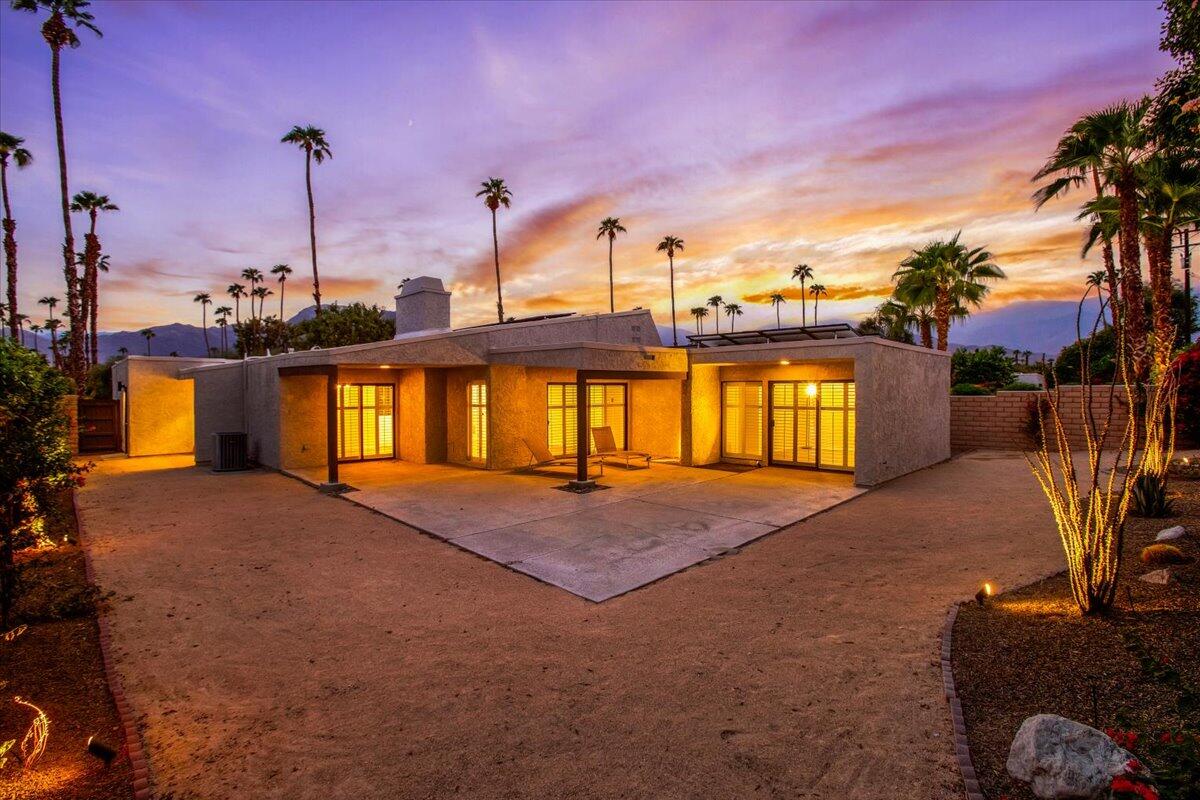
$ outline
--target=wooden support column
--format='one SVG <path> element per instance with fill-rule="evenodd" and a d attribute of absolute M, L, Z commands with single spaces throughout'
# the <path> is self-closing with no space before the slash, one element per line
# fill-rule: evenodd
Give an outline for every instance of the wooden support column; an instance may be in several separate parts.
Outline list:
<path fill-rule="evenodd" d="M 571 482 L 579 486 L 586 486 L 591 483 L 588 474 L 588 452 L 590 439 L 589 416 L 588 412 L 587 373 L 581 369 L 576 376 L 577 448 L 577 473 L 576 480 Z"/>
<path fill-rule="evenodd" d="M 338 463 L 338 443 L 337 438 L 338 428 L 337 411 L 338 401 L 338 367 L 330 366 L 327 371 L 326 380 L 327 415 L 327 484 L 332 487 L 339 484 Z"/>

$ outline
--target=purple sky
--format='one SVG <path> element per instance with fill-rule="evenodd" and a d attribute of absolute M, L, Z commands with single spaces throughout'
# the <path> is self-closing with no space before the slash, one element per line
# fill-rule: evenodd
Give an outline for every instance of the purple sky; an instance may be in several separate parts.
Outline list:
<path fill-rule="evenodd" d="M 401 277 L 441 276 L 455 293 L 455 325 L 486 321 L 494 311 L 489 216 L 473 192 L 488 175 L 504 176 L 514 192 L 513 207 L 500 216 L 506 311 L 519 316 L 556 310 L 607 310 L 607 250 L 594 231 L 603 216 L 618 215 L 630 232 L 616 242 L 617 308 L 647 306 L 669 324 L 667 267 L 653 246 L 666 233 L 686 240 L 675 270 L 681 327 L 693 327 L 686 311 L 714 293 L 744 304 L 739 329 L 775 321 L 765 295 L 788 285 L 791 265 L 807 261 L 830 293 L 820 306 L 822 319 L 858 317 L 881 300 L 897 262 L 909 249 L 962 228 L 968 244 L 990 246 L 1010 276 L 995 300 L 1075 297 L 1083 275 L 1095 266 L 1081 262 L 1074 201 L 1033 213 L 1028 180 L 1063 131 L 1081 112 L 1148 92 L 1169 61 L 1156 49 L 1161 15 L 1154 3 L 706 4 L 442 4 L 278 2 L 99 2 L 94 7 L 103 40 L 84 33 L 82 48 L 64 54 L 63 86 L 72 189 L 107 193 L 122 209 L 102 219 L 100 235 L 114 266 L 102 285 L 101 328 L 111 330 L 200 318 L 191 294 L 223 291 L 242 268 L 288 262 L 296 270 L 286 294 L 288 315 L 311 302 L 302 154 L 278 139 L 296 122 L 325 128 L 335 157 L 314 170 L 324 299 L 388 304 Z M 25 138 L 37 161 L 9 178 L 20 247 L 22 311 L 39 320 L 38 296 L 63 293 L 48 54 L 33 16 L 12 11 L 0 9 L 0 128 Z M 798 300 L 783 309 L 798 318 Z"/>

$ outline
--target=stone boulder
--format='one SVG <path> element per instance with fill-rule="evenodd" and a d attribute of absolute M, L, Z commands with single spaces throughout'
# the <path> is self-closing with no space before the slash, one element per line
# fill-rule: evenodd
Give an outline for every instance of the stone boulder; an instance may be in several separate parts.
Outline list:
<path fill-rule="evenodd" d="M 1156 535 L 1155 542 L 1173 541 L 1183 538 L 1186 534 L 1186 530 L 1182 525 L 1178 525 L 1159 531 Z"/>
<path fill-rule="evenodd" d="M 1041 714 L 1026 718 L 1012 742 L 1007 762 L 1007 770 L 1012 777 L 1030 784 L 1032 792 L 1039 798 L 1106 798 L 1113 777 L 1125 773 L 1129 762 L 1136 757 L 1120 747 L 1102 731 L 1057 715 Z"/>

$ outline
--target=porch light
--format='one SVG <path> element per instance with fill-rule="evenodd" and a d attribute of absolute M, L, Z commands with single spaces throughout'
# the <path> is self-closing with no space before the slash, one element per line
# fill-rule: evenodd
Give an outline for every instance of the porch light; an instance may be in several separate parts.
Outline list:
<path fill-rule="evenodd" d="M 995 587 L 993 583 L 989 581 L 985 581 L 975 595 L 975 600 L 980 606 L 984 605 L 985 601 L 990 598 L 995 594 Z"/>
<path fill-rule="evenodd" d="M 86 746 L 87 752 L 104 762 L 106 767 L 110 765 L 117 755 L 117 750 L 104 742 L 97 740 L 94 734 L 88 738 Z"/>
<path fill-rule="evenodd" d="M 817 383 L 808 383 L 805 390 L 808 397 L 815 397 L 817 394 Z"/>

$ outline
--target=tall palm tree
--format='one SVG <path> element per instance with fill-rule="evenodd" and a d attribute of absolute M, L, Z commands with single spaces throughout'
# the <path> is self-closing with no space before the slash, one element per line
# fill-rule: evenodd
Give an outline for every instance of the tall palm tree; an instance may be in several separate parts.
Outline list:
<path fill-rule="evenodd" d="M 260 320 L 265 318 L 264 311 L 263 311 L 266 298 L 275 293 L 264 285 L 256 288 L 251 292 L 252 296 L 259 298 L 259 306 L 258 317 Z"/>
<path fill-rule="evenodd" d="M 489 177 L 487 181 L 481 182 L 481 188 L 475 196 L 484 198 L 484 203 L 491 213 L 493 235 L 495 271 L 497 291 L 497 309 L 499 322 L 503 323 L 504 317 L 498 249 L 497 212 L 501 206 L 509 209 L 511 201 L 512 194 L 502 178 Z"/>
<path fill-rule="evenodd" d="M 741 305 L 736 303 L 730 303 L 725 305 L 725 313 L 730 319 L 730 332 L 732 333 L 735 328 L 735 322 L 736 316 L 742 315 L 743 311 Z"/>
<path fill-rule="evenodd" d="M 676 324 L 673 259 L 676 253 L 684 251 L 684 240 L 668 235 L 656 247 L 658 252 L 665 252 L 669 258 L 670 276 L 671 314 L 672 320 L 673 346 L 678 346 Z"/>
<path fill-rule="evenodd" d="M 1039 187 L 1033 195 L 1035 208 L 1039 209 L 1052 199 L 1062 196 L 1072 189 L 1090 185 L 1094 201 L 1106 197 L 1100 171 L 1105 167 L 1104 152 L 1113 124 L 1112 116 L 1102 112 L 1085 115 L 1075 122 L 1059 140 L 1054 151 L 1045 164 L 1032 178 L 1034 182 L 1050 180 Z M 1119 280 L 1113 255 L 1112 234 L 1098 231 L 1102 245 L 1103 264 L 1109 291 L 1109 304 L 1114 320 L 1119 319 Z"/>
<path fill-rule="evenodd" d="M 0 191 L 3 201 L 3 247 L 5 255 L 7 290 L 7 304 L 9 311 L 9 322 L 10 334 L 14 339 L 18 337 L 18 327 L 15 315 L 18 311 L 17 284 L 18 277 L 17 262 L 17 247 L 15 237 L 16 224 L 12 214 L 7 179 L 7 172 L 10 159 L 19 168 L 24 168 L 31 164 L 33 159 L 29 150 L 21 146 L 25 140 L 0 130 Z"/>
<path fill-rule="evenodd" d="M 235 324 L 240 326 L 240 298 L 248 295 L 244 285 L 236 283 L 232 283 L 226 288 L 226 293 L 235 300 Z"/>
<path fill-rule="evenodd" d="M 52 358 L 52 363 L 56 368 L 60 366 L 61 362 L 61 356 L 59 346 L 59 337 L 57 332 L 61 324 L 61 320 L 57 318 L 49 318 L 44 322 L 43 326 L 49 333 Z"/>
<path fill-rule="evenodd" d="M 146 354 L 151 356 L 151 340 L 156 337 L 156 333 L 151 328 L 146 328 L 139 331 L 140 335 L 144 337 L 146 341 Z"/>
<path fill-rule="evenodd" d="M 84 331 L 82 310 L 77 282 L 78 278 L 75 260 L 75 246 L 71 223 L 66 150 L 61 98 L 60 65 L 61 50 L 65 47 L 77 48 L 81 43 L 74 30 L 86 29 L 101 37 L 101 31 L 93 24 L 94 16 L 86 10 L 90 0 L 11 0 L 11 8 L 36 13 L 40 10 L 50 12 L 40 31 L 51 50 L 51 82 L 59 166 L 61 209 L 64 227 L 63 255 L 70 334 L 67 373 L 82 386 L 85 372 Z"/>
<path fill-rule="evenodd" d="M 809 289 L 810 294 L 814 300 L 814 326 L 819 324 L 818 321 L 818 307 L 820 298 L 827 295 L 827 289 L 821 284 L 813 284 Z"/>
<path fill-rule="evenodd" d="M 212 304 L 211 295 L 207 292 L 200 292 L 194 296 L 193 301 L 201 305 L 202 311 L 202 332 L 205 345 L 205 355 L 208 356 L 211 352 L 208 338 L 206 313 L 208 305 Z"/>
<path fill-rule="evenodd" d="M 85 236 L 84 269 L 82 280 L 82 304 L 89 340 L 88 363 L 93 364 L 98 363 L 98 338 L 96 328 L 98 312 L 98 305 L 96 301 L 98 265 L 101 253 L 101 247 L 96 231 L 99 212 L 119 211 L 118 206 L 111 202 L 108 196 L 88 191 L 81 191 L 74 196 L 70 207 L 72 212 L 86 212 L 89 217 L 89 229 Z"/>
<path fill-rule="evenodd" d="M 284 305 L 285 283 L 289 276 L 294 271 L 286 264 L 277 264 L 271 268 L 270 272 L 277 276 L 280 287 L 280 320 L 284 320 Z"/>
<path fill-rule="evenodd" d="M 255 296 L 255 290 L 258 283 L 264 280 L 264 276 L 262 272 L 256 268 L 247 268 L 242 270 L 241 277 L 245 280 L 249 281 L 250 287 L 247 296 Z M 252 321 L 255 317 L 253 299 L 250 300 L 250 314 Z"/>
<path fill-rule="evenodd" d="M 703 319 L 707 317 L 709 313 L 707 307 L 703 306 L 693 307 L 690 312 L 695 319 L 697 324 L 697 335 L 703 335 Z"/>
<path fill-rule="evenodd" d="M 770 299 L 771 305 L 775 308 L 777 319 L 777 329 L 781 327 L 780 308 L 782 304 L 786 303 L 786 299 L 782 292 L 776 292 L 770 294 Z"/>
<path fill-rule="evenodd" d="M 805 282 L 813 277 L 813 270 L 808 264 L 798 264 L 793 268 L 791 276 L 793 280 L 799 280 L 801 284 L 802 318 L 802 326 L 807 327 L 806 312 Z"/>
<path fill-rule="evenodd" d="M 327 158 L 332 158 L 332 151 L 325 137 L 325 131 L 312 125 L 302 126 L 297 125 L 281 138 L 281 142 L 295 144 L 305 153 L 305 177 L 309 210 L 311 259 L 313 276 L 313 296 L 318 317 L 322 311 L 317 260 L 317 253 L 315 227 L 315 207 L 311 180 L 312 162 L 320 164 Z"/>
<path fill-rule="evenodd" d="M 720 310 L 724 302 L 723 297 L 719 295 L 714 295 L 706 300 L 706 305 L 714 309 L 714 323 L 716 327 L 716 332 L 719 333 Z"/>
<path fill-rule="evenodd" d="M 1005 278 L 1004 272 L 992 261 L 993 255 L 983 248 L 969 249 L 959 242 L 961 231 L 948 242 L 935 241 L 916 251 L 903 261 L 893 277 L 896 282 L 895 294 L 897 299 L 913 307 L 931 306 L 937 333 L 937 349 L 947 351 L 950 324 L 960 311 L 965 314 L 968 306 L 977 307 L 991 289 L 985 282 Z"/>
<path fill-rule="evenodd" d="M 40 333 L 43 329 L 42 325 L 35 324 L 30 325 L 30 331 L 34 334 L 35 353 L 40 353 L 39 342 L 39 337 Z"/>
<path fill-rule="evenodd" d="M 228 352 L 227 337 L 228 316 L 235 310 L 227 306 L 220 306 L 215 309 L 214 316 L 221 330 L 222 353 Z"/>
<path fill-rule="evenodd" d="M 613 273 L 613 243 L 618 233 L 625 233 L 626 229 L 620 224 L 619 218 L 613 217 L 606 217 L 601 222 L 598 230 L 597 239 L 607 236 L 609 245 L 608 250 L 610 293 L 610 313 L 615 312 L 614 278 Z"/>

